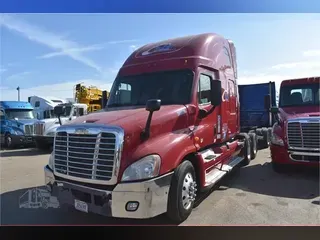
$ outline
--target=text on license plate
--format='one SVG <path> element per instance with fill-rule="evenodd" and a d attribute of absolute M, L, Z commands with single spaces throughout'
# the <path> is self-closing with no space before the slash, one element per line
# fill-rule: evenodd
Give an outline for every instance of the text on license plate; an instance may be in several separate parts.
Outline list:
<path fill-rule="evenodd" d="M 88 204 L 82 201 L 75 199 L 75 209 L 79 210 L 80 211 L 88 213 Z"/>

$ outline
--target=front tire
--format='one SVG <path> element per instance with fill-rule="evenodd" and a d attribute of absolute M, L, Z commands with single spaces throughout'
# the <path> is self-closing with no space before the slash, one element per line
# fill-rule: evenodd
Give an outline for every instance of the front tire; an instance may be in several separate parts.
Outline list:
<path fill-rule="evenodd" d="M 169 218 L 175 222 L 180 223 L 184 221 L 188 218 L 192 211 L 194 205 L 196 194 L 196 177 L 194 167 L 190 161 L 186 160 L 186 161 L 182 162 L 175 171 L 172 177 L 171 185 L 168 198 L 168 209 L 167 214 Z"/>
<path fill-rule="evenodd" d="M 5 139 L 5 143 L 4 144 L 6 148 L 10 149 L 14 147 L 14 145 L 12 141 L 12 138 L 10 134 L 6 134 Z"/>

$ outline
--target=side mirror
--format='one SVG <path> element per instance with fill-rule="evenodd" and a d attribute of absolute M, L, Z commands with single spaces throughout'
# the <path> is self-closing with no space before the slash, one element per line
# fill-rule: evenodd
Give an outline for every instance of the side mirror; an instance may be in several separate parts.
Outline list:
<path fill-rule="evenodd" d="M 269 111 L 271 105 L 270 104 L 271 97 L 268 93 L 268 95 L 265 95 L 264 100 L 264 108 Z"/>
<path fill-rule="evenodd" d="M 54 113 L 58 118 L 60 126 L 61 125 L 62 125 L 61 119 L 60 116 L 65 113 L 65 106 L 58 106 L 60 105 L 54 107 Z"/>
<path fill-rule="evenodd" d="M 211 83 L 211 91 L 210 95 L 211 99 L 211 105 L 215 106 L 219 106 L 220 105 L 222 100 L 222 96 L 221 81 L 219 80 L 212 80 Z"/>
<path fill-rule="evenodd" d="M 141 140 L 145 140 L 149 138 L 150 134 L 150 129 L 153 112 L 156 111 L 160 110 L 161 104 L 161 100 L 159 99 L 151 99 L 147 101 L 146 106 L 146 110 L 150 112 L 149 113 L 145 128 L 143 131 L 142 131 L 140 136 Z"/>
<path fill-rule="evenodd" d="M 59 116 L 65 113 L 65 107 L 63 106 L 58 106 L 60 105 L 54 107 L 54 114 L 58 116 Z"/>
<path fill-rule="evenodd" d="M 152 112 L 160 110 L 161 104 L 161 100 L 159 99 L 151 99 L 147 101 L 146 106 L 146 110 L 150 112 Z"/>
<path fill-rule="evenodd" d="M 271 113 L 275 114 L 279 113 L 279 108 L 275 106 L 274 106 L 272 107 L 271 108 Z"/>

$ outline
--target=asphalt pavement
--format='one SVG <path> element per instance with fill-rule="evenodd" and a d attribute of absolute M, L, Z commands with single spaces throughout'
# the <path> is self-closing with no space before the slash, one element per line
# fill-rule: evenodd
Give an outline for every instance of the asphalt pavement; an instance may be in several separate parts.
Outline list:
<path fill-rule="evenodd" d="M 257 158 L 248 166 L 236 169 L 222 179 L 214 188 L 198 197 L 195 207 L 191 215 L 182 225 L 312 225 L 320 225 L 320 216 L 319 173 L 315 171 L 290 171 L 284 174 L 273 173 L 270 163 L 270 156 L 269 149 L 259 150 Z M 22 200 L 23 196 L 28 190 L 36 188 L 43 188 L 44 180 L 43 168 L 49 159 L 49 154 L 32 149 L 18 149 L 14 150 L 0 150 L 0 166 L 1 180 L 0 178 L 1 225 L 98 225 L 126 225 L 130 224 L 149 225 L 171 225 L 172 223 L 163 215 L 151 219 L 139 220 L 107 218 L 97 215 L 83 213 L 72 209 L 50 207 L 46 209 L 41 208 L 20 208 L 19 204 Z"/>

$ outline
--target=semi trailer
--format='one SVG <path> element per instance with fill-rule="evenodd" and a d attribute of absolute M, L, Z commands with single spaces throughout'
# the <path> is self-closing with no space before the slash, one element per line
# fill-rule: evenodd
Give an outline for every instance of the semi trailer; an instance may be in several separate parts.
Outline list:
<path fill-rule="evenodd" d="M 239 85 L 240 116 L 240 120 L 241 132 L 255 133 L 256 135 L 258 145 L 258 149 L 268 148 L 270 144 L 272 132 L 272 127 L 275 121 L 274 117 L 271 111 L 271 106 L 276 106 L 276 91 L 275 82 L 268 82 L 266 83 L 251 84 Z"/>
<path fill-rule="evenodd" d="M 236 48 L 232 41 L 217 34 L 208 33 L 171 39 L 143 46 L 131 54 L 120 69 L 111 89 L 106 107 L 101 111 L 80 117 L 57 129 L 54 141 L 54 148 L 48 163 L 44 168 L 46 184 L 52 195 L 57 196 L 60 205 L 68 205 L 79 210 L 113 217 L 142 219 L 149 218 L 165 213 L 174 221 L 180 222 L 188 218 L 192 210 L 196 197 L 199 192 L 208 190 L 237 165 L 248 165 L 257 149 L 254 143 L 256 136 L 254 132 L 242 132 L 240 124 L 240 106 L 237 71 Z M 58 115 L 64 114 L 64 106 L 57 106 L 54 111 Z"/>

